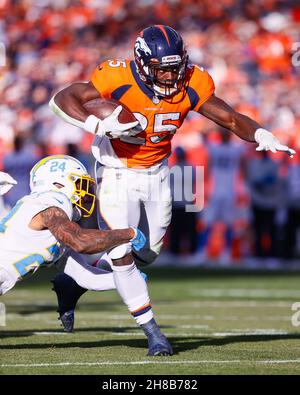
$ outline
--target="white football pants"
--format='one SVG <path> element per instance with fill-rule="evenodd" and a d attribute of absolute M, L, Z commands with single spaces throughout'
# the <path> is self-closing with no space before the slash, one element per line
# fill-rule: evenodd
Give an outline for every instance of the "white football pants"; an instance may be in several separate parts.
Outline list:
<path fill-rule="evenodd" d="M 100 229 L 121 229 L 130 226 L 139 227 L 147 238 L 147 242 L 144 248 L 138 252 L 133 251 L 135 262 L 140 265 L 146 265 L 152 263 L 159 254 L 163 243 L 163 238 L 170 223 L 171 219 L 172 200 L 169 182 L 169 167 L 163 164 L 159 167 L 147 169 L 112 168 L 103 166 L 98 162 L 96 162 L 96 169 L 98 209 L 98 224 Z M 131 251 L 131 244 L 128 243 L 111 250 L 108 254 L 111 259 L 117 259 L 122 257 Z"/>

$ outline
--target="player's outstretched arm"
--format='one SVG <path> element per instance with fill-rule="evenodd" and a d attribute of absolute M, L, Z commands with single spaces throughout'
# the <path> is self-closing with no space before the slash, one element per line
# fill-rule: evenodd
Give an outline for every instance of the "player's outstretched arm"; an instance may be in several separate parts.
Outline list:
<path fill-rule="evenodd" d="M 270 132 L 266 130 L 258 123 L 247 116 L 237 112 L 221 99 L 214 95 L 213 95 L 199 108 L 199 113 L 210 119 L 216 123 L 230 130 L 244 140 L 251 142 L 256 142 L 260 145 L 255 149 L 259 151 L 264 150 L 271 150 L 272 152 L 283 151 L 292 157 L 295 151 L 287 146 L 281 144 L 277 138 Z"/>
<path fill-rule="evenodd" d="M 133 228 L 129 228 L 117 230 L 110 230 L 104 231 L 92 229 L 82 229 L 77 223 L 70 221 L 68 217 L 64 211 L 56 207 L 51 207 L 38 214 L 39 225 L 44 229 L 49 229 L 56 239 L 65 245 L 80 253 L 92 254 L 107 250 L 122 244 L 127 243 L 136 238 L 136 232 Z"/>

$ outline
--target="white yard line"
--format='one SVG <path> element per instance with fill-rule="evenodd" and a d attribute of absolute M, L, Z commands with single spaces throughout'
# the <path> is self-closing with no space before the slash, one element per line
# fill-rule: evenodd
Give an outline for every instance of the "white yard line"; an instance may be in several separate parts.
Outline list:
<path fill-rule="evenodd" d="M 231 308 L 250 307 L 248 308 L 255 307 L 253 308 L 259 307 L 266 308 L 264 307 L 288 308 L 292 307 L 290 302 L 276 301 L 278 302 L 268 301 L 260 301 L 262 300 L 256 301 L 203 301 L 199 300 L 197 301 L 180 301 L 175 304 L 182 304 L 186 305 L 187 304 L 192 307 L 210 307 L 223 308 L 227 307 Z M 161 305 L 161 303 L 158 304 Z"/>
<path fill-rule="evenodd" d="M 209 325 L 176 325 L 176 329 L 177 328 L 194 329 L 192 328 L 196 329 L 208 329 L 209 327 Z"/>
<path fill-rule="evenodd" d="M 15 364 L 1 364 L 0 366 L 1 368 L 10 367 L 30 367 L 28 368 L 37 367 L 52 367 L 75 366 L 106 366 L 117 365 L 121 366 L 132 365 L 147 365 L 151 364 L 156 365 L 175 365 L 177 364 L 182 365 L 184 364 L 189 365 L 212 364 L 275 364 L 300 363 L 300 359 L 293 359 L 289 360 L 258 360 L 254 361 L 248 360 L 171 360 L 167 360 L 163 361 L 159 360 L 155 360 L 151 361 L 147 360 L 143 361 L 128 361 L 118 362 L 112 361 L 90 362 L 65 362 L 53 363 Z"/>
<path fill-rule="evenodd" d="M 187 305 L 190 307 L 214 307 L 221 308 L 228 307 L 232 308 L 247 307 L 280 307 L 284 308 L 292 306 L 290 302 L 282 301 L 265 301 L 261 300 L 255 301 L 251 300 L 247 301 L 226 301 L 222 300 L 218 301 L 203 301 L 199 300 L 175 301 L 170 300 L 169 302 L 163 302 L 157 301 L 157 307 L 166 306 L 169 308 L 176 306 Z M 222 294 L 221 296 L 231 296 L 226 293 L 229 290 L 213 289 L 207 290 L 200 290 L 190 291 L 198 295 L 203 291 L 205 294 L 210 292 L 214 295 L 216 292 Z M 33 307 L 33 301 L 5 301 L 6 306 L 26 306 Z M 35 306 L 51 306 L 56 307 L 56 305 L 49 302 L 49 300 L 34 302 Z M 101 303 L 98 304 L 99 312 L 104 315 L 108 315 L 111 313 L 101 311 Z M 300 292 L 292 289 L 292 293 L 297 292 L 300 300 Z M 234 292 L 242 290 L 231 290 Z M 255 290 L 248 290 L 252 292 L 255 292 Z M 246 289 L 242 291 L 248 292 Z M 84 312 L 82 309 L 80 313 Z"/>
<path fill-rule="evenodd" d="M 230 332 L 211 332 L 213 333 L 205 332 L 189 333 L 185 332 L 181 332 L 177 333 L 164 331 L 164 334 L 170 338 L 175 337 L 193 337 L 193 338 L 197 337 L 201 338 L 202 337 L 208 338 L 209 337 L 221 337 L 244 336 L 264 336 L 281 335 L 285 336 L 290 335 L 294 335 L 296 334 L 284 331 L 272 329 L 255 329 L 253 330 L 246 330 L 248 331 L 240 330 L 234 330 Z M 141 335 L 136 332 L 115 332 L 108 335 L 113 336 L 131 336 L 135 337 Z"/>
<path fill-rule="evenodd" d="M 58 332 L 60 331 L 54 332 L 50 332 L 44 331 L 46 332 L 41 332 L 35 331 L 37 332 L 32 332 L 33 335 L 68 335 L 68 333 L 64 332 Z"/>
<path fill-rule="evenodd" d="M 193 296 L 212 297 L 248 297 L 253 298 L 286 297 L 296 298 L 300 300 L 300 291 L 295 289 L 296 290 L 290 289 L 277 289 L 273 290 L 259 289 L 236 289 L 232 288 L 228 289 L 216 289 L 213 288 L 209 289 L 191 289 L 188 294 Z"/>
<path fill-rule="evenodd" d="M 156 316 L 160 319 L 173 320 L 177 320 L 181 321 L 188 320 L 211 321 L 215 320 L 222 321 L 238 321 L 243 320 L 254 321 L 258 319 L 266 321 L 290 321 L 292 316 L 265 316 L 263 318 L 261 314 L 245 316 L 226 315 L 222 316 L 223 315 L 214 316 L 216 315 L 200 315 L 202 314 L 194 315 L 189 315 L 183 314 L 179 315 L 175 314 L 163 314 L 157 313 Z M 106 322 L 112 320 L 133 320 L 129 315 L 113 315 L 106 318 Z"/>
<path fill-rule="evenodd" d="M 175 337 L 217 337 L 245 336 L 250 336 L 265 335 L 263 336 L 281 335 L 285 336 L 299 334 L 294 332 L 289 332 L 272 328 L 266 329 L 256 328 L 258 329 L 233 329 L 232 331 L 222 332 L 196 332 L 191 333 L 183 332 L 164 332 L 166 336 Z M 141 331 L 135 331 L 131 332 L 113 332 L 107 333 L 107 336 L 114 336 L 137 337 L 144 336 Z M 26 331 L 24 335 L 28 336 L 28 334 L 37 335 L 57 335 L 74 336 L 69 334 L 62 331 L 48 332 L 50 331 L 36 331 L 32 332 Z M 198 325 L 185 325 L 187 326 L 182 326 L 183 328 L 190 329 L 194 328 L 197 329 L 205 329 L 205 326 Z M 8 337 L 14 333 L 7 332 L 0 333 L 1 337 Z M 93 333 L 98 334 L 102 329 L 96 329 L 95 331 L 91 330 L 89 334 Z M 80 330 L 74 334 L 79 335 L 81 334 Z M 21 337 L 22 331 L 18 332 Z"/>
<path fill-rule="evenodd" d="M 257 321 L 258 319 L 261 321 L 291 321 L 291 316 L 262 316 L 261 314 L 255 315 L 245 316 L 233 316 L 223 315 L 225 316 L 220 315 L 216 316 L 212 315 L 181 315 L 181 316 L 169 314 L 159 314 L 158 312 L 157 316 L 159 319 L 174 320 L 184 320 L 215 321 L 213 320 L 222 321 L 242 321 L 240 320 L 247 321 Z M 179 324 L 175 326 L 180 326 Z"/>

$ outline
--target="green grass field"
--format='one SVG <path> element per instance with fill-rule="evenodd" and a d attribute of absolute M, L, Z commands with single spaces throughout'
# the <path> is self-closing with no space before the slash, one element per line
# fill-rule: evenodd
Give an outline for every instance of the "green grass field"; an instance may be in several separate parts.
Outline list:
<path fill-rule="evenodd" d="M 147 270 L 150 278 L 149 285 L 155 316 L 174 347 L 174 355 L 170 357 L 147 358 L 147 341 L 114 291 L 98 293 L 90 292 L 83 296 L 76 314 L 76 333 L 64 334 L 57 320 L 55 296 L 48 281 L 53 269 L 38 272 L 34 277 L 20 284 L 0 300 L 6 305 L 7 315 L 6 326 L 0 327 L 0 374 L 125 374 L 179 374 L 183 375 L 216 374 L 300 374 L 300 326 L 292 326 L 292 303 L 300 302 L 300 273 L 281 274 L 277 273 L 213 272 L 171 269 Z"/>

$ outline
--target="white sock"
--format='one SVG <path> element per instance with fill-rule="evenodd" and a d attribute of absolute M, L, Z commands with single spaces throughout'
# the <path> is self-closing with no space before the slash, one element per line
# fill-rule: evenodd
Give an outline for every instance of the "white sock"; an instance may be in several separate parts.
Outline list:
<path fill-rule="evenodd" d="M 145 281 L 134 263 L 130 265 L 122 266 L 113 266 L 113 271 L 116 288 L 121 297 L 123 301 L 127 306 L 134 319 L 135 319 L 138 325 L 144 324 L 151 320 L 153 317 L 147 285 Z"/>

